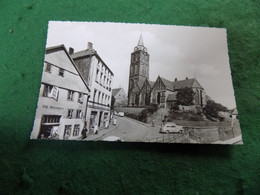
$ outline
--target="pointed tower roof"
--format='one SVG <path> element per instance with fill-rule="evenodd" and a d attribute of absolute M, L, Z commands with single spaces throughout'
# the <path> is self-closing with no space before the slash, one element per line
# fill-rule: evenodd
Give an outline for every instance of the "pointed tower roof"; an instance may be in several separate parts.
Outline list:
<path fill-rule="evenodd" d="M 147 48 L 144 46 L 142 34 L 141 32 L 140 37 L 137 45 L 134 49 L 134 51 L 138 51 L 141 50 L 147 52 Z"/>
<path fill-rule="evenodd" d="M 140 37 L 138 42 L 138 46 L 144 46 L 142 34 L 141 32 Z"/>

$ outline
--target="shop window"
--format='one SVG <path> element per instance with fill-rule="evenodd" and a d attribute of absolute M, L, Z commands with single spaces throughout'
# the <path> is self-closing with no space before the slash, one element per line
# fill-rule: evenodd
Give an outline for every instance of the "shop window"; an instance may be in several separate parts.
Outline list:
<path fill-rule="evenodd" d="M 44 124 L 59 124 L 60 120 L 60 117 L 62 116 L 56 115 L 43 115 L 41 123 Z"/>
<path fill-rule="evenodd" d="M 78 136 L 79 135 L 80 125 L 78 124 L 76 125 L 74 125 L 73 136 Z"/>
<path fill-rule="evenodd" d="M 65 125 L 64 132 L 64 137 L 65 139 L 70 137 L 72 128 L 72 125 Z"/>

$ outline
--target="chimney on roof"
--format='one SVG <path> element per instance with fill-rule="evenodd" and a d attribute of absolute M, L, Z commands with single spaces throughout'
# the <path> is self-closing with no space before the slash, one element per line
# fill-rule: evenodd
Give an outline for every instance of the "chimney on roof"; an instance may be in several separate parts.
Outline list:
<path fill-rule="evenodd" d="M 87 49 L 93 49 L 93 44 L 90 42 L 88 42 L 88 46 Z"/>
<path fill-rule="evenodd" d="M 186 80 L 188 80 L 188 77 L 186 77 Z"/>
<path fill-rule="evenodd" d="M 174 81 L 178 81 L 177 76 Z"/>
<path fill-rule="evenodd" d="M 74 53 L 74 49 L 71 47 L 69 47 L 69 53 L 70 55 Z"/>

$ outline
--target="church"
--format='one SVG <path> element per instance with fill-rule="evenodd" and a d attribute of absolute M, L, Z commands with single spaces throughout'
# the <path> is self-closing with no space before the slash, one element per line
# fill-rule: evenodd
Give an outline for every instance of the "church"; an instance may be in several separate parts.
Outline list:
<path fill-rule="evenodd" d="M 128 106 L 145 106 L 151 103 L 156 104 L 162 108 L 169 108 L 177 101 L 176 96 L 179 90 L 185 88 L 189 88 L 193 90 L 194 94 L 193 104 L 198 106 L 202 106 L 206 104 L 206 94 L 203 88 L 200 84 L 196 78 L 187 78 L 183 80 L 179 80 L 175 78 L 174 82 L 159 76 L 157 77 L 156 81 L 149 81 L 149 71 L 150 67 L 149 62 L 149 54 L 147 48 L 144 46 L 142 34 L 141 34 L 137 45 L 131 55 L 130 71 L 129 75 L 128 98 Z"/>

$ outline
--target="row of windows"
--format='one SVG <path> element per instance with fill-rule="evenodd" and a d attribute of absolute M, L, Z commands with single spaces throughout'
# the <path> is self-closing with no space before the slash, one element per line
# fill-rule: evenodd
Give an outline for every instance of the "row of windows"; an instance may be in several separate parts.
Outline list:
<path fill-rule="evenodd" d="M 44 84 L 43 92 L 42 96 L 45 97 L 49 97 L 55 99 L 57 101 L 58 101 L 59 95 L 59 88 L 55 86 L 51 85 Z M 68 90 L 67 99 L 67 100 L 72 101 L 74 101 L 75 97 L 75 94 L 78 93 L 78 97 L 77 101 L 80 103 L 83 103 L 84 99 L 84 94 L 82 93 L 77 92 L 70 90 Z"/>
<path fill-rule="evenodd" d="M 100 71 L 98 68 L 96 71 L 96 76 L 95 81 L 105 88 L 108 89 L 112 90 L 111 89 L 111 81 L 108 76 L 107 76 L 101 72 Z"/>
<path fill-rule="evenodd" d="M 98 69 L 101 69 L 101 73 L 102 72 L 106 75 L 107 75 L 108 78 L 111 78 L 112 74 L 110 73 L 108 69 L 106 69 L 104 65 L 103 65 L 101 61 L 98 61 L 98 65 L 96 65 L 100 68 Z"/>
<path fill-rule="evenodd" d="M 75 118 L 83 118 L 83 111 L 81 110 L 76 110 L 76 115 L 74 115 L 74 109 L 68 109 L 67 116 L 67 117 L 71 119 L 72 118 L 75 116 Z"/>
<path fill-rule="evenodd" d="M 52 71 L 52 65 L 48 63 L 46 63 L 46 66 L 45 71 L 51 73 Z M 60 76 L 64 77 L 64 69 L 60 68 L 59 67 L 58 76 Z"/>
<path fill-rule="evenodd" d="M 65 125 L 64 132 L 64 137 L 65 139 L 70 137 L 71 136 L 72 126 L 73 125 Z M 73 136 L 78 136 L 79 134 L 80 129 L 80 125 L 79 124 L 75 124 L 73 130 Z"/>
<path fill-rule="evenodd" d="M 106 105 L 110 103 L 110 96 L 105 94 L 100 91 L 99 91 L 96 89 L 94 89 L 94 92 L 93 101 L 101 104 L 105 104 Z"/>

